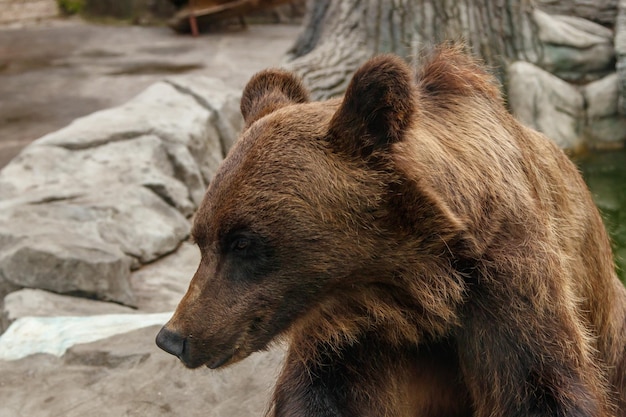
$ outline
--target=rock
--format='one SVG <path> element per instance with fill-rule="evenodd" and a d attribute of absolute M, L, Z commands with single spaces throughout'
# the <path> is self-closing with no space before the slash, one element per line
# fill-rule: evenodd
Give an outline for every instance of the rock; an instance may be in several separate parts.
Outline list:
<path fill-rule="evenodd" d="M 2 316 L 2 330 L 6 329 L 10 323 L 20 318 L 45 317 L 107 315 L 115 314 L 160 313 L 164 311 L 173 311 L 186 291 L 189 282 L 199 262 L 199 252 L 195 246 L 185 242 L 176 252 L 133 273 L 132 282 L 133 293 L 136 294 L 138 310 L 132 309 L 116 304 L 61 295 L 45 291 L 32 289 L 25 289 L 8 294 L 4 300 L 4 310 Z M 106 326 L 94 326 L 94 321 L 91 326 L 95 332 L 106 331 Z M 48 336 L 58 334 L 60 331 L 43 331 Z M 172 313 L 166 313 L 163 323 L 170 317 Z M 57 321 L 56 324 L 62 325 L 63 321 Z M 104 334 L 100 339 L 111 335 Z"/>
<path fill-rule="evenodd" d="M 22 238 L 17 244 L 2 248 L 0 256 L 0 278 L 18 287 L 40 288 L 61 293 L 74 293 L 130 305 L 134 305 L 134 298 L 128 281 L 130 273 L 130 260 L 117 247 L 70 232 Z"/>
<path fill-rule="evenodd" d="M 3 245 L 0 239 L 0 251 L 19 240 L 31 236 L 39 240 L 45 235 L 59 237 L 66 233 L 70 233 L 117 246 L 124 253 L 135 258 L 142 263 L 150 262 L 174 250 L 188 236 L 190 225 L 185 217 L 153 192 L 145 187 L 120 185 L 118 189 L 105 188 L 101 190 L 85 191 L 83 195 L 79 189 L 73 194 L 47 200 L 33 201 L 20 204 L 24 200 L 18 199 L 5 201 L 4 209 L 0 205 L 0 237 L 8 242 Z M 15 205 L 8 206 L 16 200 Z"/>
<path fill-rule="evenodd" d="M 587 107 L 587 114 L 590 119 L 598 119 L 616 114 L 618 91 L 618 83 L 617 74 L 613 73 L 597 81 L 585 85 L 582 89 L 582 93 L 585 98 Z"/>
<path fill-rule="evenodd" d="M 616 66 L 618 77 L 619 96 L 618 107 L 618 111 L 622 116 L 626 116 L 626 0 L 619 0 L 616 28 L 615 40 Z"/>
<path fill-rule="evenodd" d="M 135 304 L 129 282 L 130 269 L 152 261 L 176 249 L 189 233 L 190 224 L 182 214 L 144 186 L 120 186 L 116 190 L 111 187 L 79 194 L 80 190 L 68 195 L 63 199 L 26 202 L 22 199 L 10 206 L 11 200 L 4 202 L 4 207 L 0 212 L 0 280 L 18 287 L 40 288 L 60 293 L 82 293 L 91 297 L 131 305 Z"/>
<path fill-rule="evenodd" d="M 23 289 L 10 293 L 4 299 L 4 305 L 1 319 L 0 320 L 0 332 L 4 331 L 14 321 L 19 318 L 31 316 L 35 317 L 58 316 L 83 316 L 105 314 L 135 314 L 137 310 L 117 304 L 58 294 L 38 289 Z"/>
<path fill-rule="evenodd" d="M 123 306 L 116 303 L 99 301 L 54 293 L 37 289 L 15 289 L 4 298 L 3 314 L 0 318 L 0 333 L 8 328 L 9 324 L 19 318 L 24 317 L 87 316 L 91 315 L 112 314 L 159 313 L 165 311 L 173 311 L 185 293 L 192 277 L 199 264 L 200 258 L 198 248 L 188 242 L 184 242 L 175 252 L 137 270 L 132 272 L 130 280 L 131 288 L 135 298 L 136 309 Z"/>
<path fill-rule="evenodd" d="M 91 316 L 35 317 L 21 317 L 13 322 L 0 338 L 0 360 L 8 361 L 21 359 L 31 355 L 43 353 L 58 356 L 64 355 L 68 348 L 78 344 L 92 342 L 141 328 L 156 325 L 162 325 L 171 317 L 172 313 L 136 314 L 110 314 Z"/>
<path fill-rule="evenodd" d="M 183 94 L 167 83 L 157 83 L 129 102 L 119 107 L 98 112 L 76 120 L 65 128 L 39 139 L 17 158 L 17 163 L 31 170 L 38 169 L 30 176 L 37 175 L 37 180 L 58 171 L 67 175 L 44 182 L 62 181 L 76 169 L 69 163 L 82 159 L 82 164 L 90 167 L 100 181 L 107 177 L 97 174 L 108 168 L 107 174 L 117 173 L 115 180 L 129 170 L 132 175 L 125 182 L 142 180 L 148 182 L 154 178 L 159 188 L 171 194 L 185 215 L 189 215 L 202 198 L 207 184 L 222 159 L 222 152 L 219 135 L 212 122 L 216 117 L 212 112 L 198 104 L 192 96 Z M 22 175 L 13 175 L 16 159 L 5 168 L 0 176 L 0 196 L 18 192 L 19 188 L 15 189 L 6 180 L 6 176 L 18 177 Z M 140 169 L 145 161 L 152 164 L 152 171 L 142 176 Z M 33 153 L 49 153 L 50 157 L 43 165 Z M 59 167 L 58 161 L 62 161 L 73 154 L 73 160 Z M 182 191 L 180 186 L 173 185 L 175 180 L 185 187 L 189 190 Z M 191 196 L 193 204 L 183 201 Z M 164 182 L 163 176 L 171 176 L 170 180 Z M 93 156 L 94 161 L 84 160 Z M 153 174 L 162 174 L 155 178 Z M 23 160 L 29 158 L 36 161 Z M 87 178 L 93 182 L 95 178 Z"/>
<path fill-rule="evenodd" d="M 133 305 L 134 299 L 129 283 L 130 271 L 175 250 L 188 235 L 190 226 L 188 220 L 204 196 L 206 187 L 242 125 L 238 104 L 240 94 L 218 81 L 200 77 L 178 77 L 155 84 L 122 106 L 94 113 L 34 142 L 0 172 L 0 296 L 23 287 L 44 289 L 61 293 L 79 293 L 95 298 Z"/>
<path fill-rule="evenodd" d="M 219 371 L 204 369 L 189 371 L 175 358 L 159 350 L 153 342 L 160 326 L 151 326 L 87 344 L 73 346 L 61 359 L 48 355 L 38 355 L 10 362 L 0 362 L 3 374 L 0 383 L 0 415 L 39 417 L 57 415 L 68 417 L 95 415 L 102 417 L 137 416 L 162 417 L 176 415 L 192 417 L 263 416 L 284 355 L 283 349 L 275 348 L 268 352 L 257 353 L 239 363 Z M 34 391 L 45 395 L 31 395 Z"/>
<path fill-rule="evenodd" d="M 152 312 L 173 311 L 185 293 L 194 274 L 200 262 L 200 253 L 197 247 L 187 242 L 183 242 L 175 252 L 132 273 L 130 280 L 132 290 L 136 298 L 136 305 L 139 310 L 146 312 Z"/>
<path fill-rule="evenodd" d="M 510 108 L 513 114 L 523 123 L 542 132 L 563 149 L 579 149 L 583 144 L 581 132 L 584 119 L 584 100 L 582 94 L 572 85 L 530 63 L 519 61 L 510 65 L 507 69 L 507 95 Z"/>
<path fill-rule="evenodd" d="M 614 26 L 618 0 L 536 0 L 537 6 L 544 11 L 556 15 L 562 15 L 575 16 L 593 21 L 602 25 L 610 27 Z"/>
<path fill-rule="evenodd" d="M 7 281 L 0 279 L 0 295 L 5 295 L 17 291 L 22 287 L 15 285 Z M 0 334 L 7 328 L 9 324 L 9 320 L 5 313 L 4 301 L 3 298 L 0 298 L 0 309 L 4 312 L 0 316 Z"/>
<path fill-rule="evenodd" d="M 618 98 L 619 94 L 618 87 L 619 82 L 617 74 L 614 73 L 597 81 L 588 84 L 582 90 L 587 106 L 587 124 L 585 128 L 585 136 L 590 146 L 600 148 L 613 148 L 621 146 L 626 140 L 626 116 L 620 115 L 618 111 Z"/>
<path fill-rule="evenodd" d="M 143 264 L 151 262 L 175 250 L 189 234 L 190 222 L 176 210 L 145 188 L 139 187 L 121 187 L 117 189 L 109 189 L 98 194 L 90 193 L 76 198 L 70 203 L 76 207 L 93 212 L 99 236 L 106 242 L 118 246 L 124 253 L 137 259 Z M 69 204 L 63 204 L 61 208 L 66 209 Z"/>
<path fill-rule="evenodd" d="M 533 17 L 538 29 L 538 36 L 543 44 L 543 51 L 534 63 L 549 72 L 565 80 L 577 82 L 595 80 L 613 71 L 615 56 L 613 46 L 613 32 L 606 27 L 582 18 L 570 16 L 552 16 L 536 8 L 533 13 Z"/>
<path fill-rule="evenodd" d="M 165 140 L 186 144 L 194 151 L 215 149 L 213 137 L 207 137 L 206 128 L 211 116 L 209 111 L 198 104 L 193 97 L 182 93 L 166 82 L 159 82 L 152 85 L 131 100 L 120 106 L 96 112 L 75 120 L 68 126 L 45 136 L 38 140 L 39 144 L 58 146 L 68 149 L 85 149 L 116 141 L 149 134 L 153 134 Z M 197 157 L 208 156 L 203 154 Z"/>
<path fill-rule="evenodd" d="M 190 193 L 185 184 L 174 177 L 174 169 L 162 141 L 154 135 L 147 135 L 124 140 L 113 141 L 93 148 L 70 150 L 55 146 L 30 146 L 10 163 L 0 174 L 0 190 L 5 190 L 3 197 L 7 198 L 43 190 L 53 193 L 58 189 L 69 186 L 79 189 L 88 190 L 96 188 L 100 190 L 113 189 L 125 184 L 134 184 L 152 189 L 156 193 L 165 201 L 176 208 L 185 216 L 189 216 L 194 212 L 196 204 L 190 200 Z"/>
<path fill-rule="evenodd" d="M 180 91 L 192 96 L 202 105 L 213 112 L 216 116 L 215 124 L 219 133 L 223 156 L 227 153 L 237 139 L 239 134 L 243 128 L 244 124 L 240 109 L 241 91 L 228 88 L 221 80 L 214 78 L 186 76 L 184 77 L 171 77 L 167 81 Z"/>
<path fill-rule="evenodd" d="M 204 176 L 207 184 L 223 157 L 219 134 L 213 122 L 216 116 L 208 109 L 199 104 L 193 96 L 183 93 L 167 82 L 160 82 L 151 86 L 132 100 L 118 107 L 97 112 L 76 120 L 67 127 L 42 138 L 38 142 L 43 145 L 52 145 L 70 149 L 81 149 L 92 148 L 103 144 L 151 134 L 157 136 L 167 144 L 186 146 Z"/>

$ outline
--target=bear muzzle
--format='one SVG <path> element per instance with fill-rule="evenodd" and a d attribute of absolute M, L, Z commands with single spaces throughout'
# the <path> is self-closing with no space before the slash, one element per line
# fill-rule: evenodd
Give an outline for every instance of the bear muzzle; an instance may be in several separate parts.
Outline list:
<path fill-rule="evenodd" d="M 208 357 L 204 351 L 200 356 L 198 353 L 194 354 L 192 344 L 189 337 L 185 337 L 176 332 L 169 330 L 165 325 L 159 332 L 156 337 L 156 342 L 157 346 L 166 352 L 176 356 L 187 368 L 196 368 L 205 365 L 211 369 L 215 369 L 230 362 L 238 349 L 230 349 Z"/>

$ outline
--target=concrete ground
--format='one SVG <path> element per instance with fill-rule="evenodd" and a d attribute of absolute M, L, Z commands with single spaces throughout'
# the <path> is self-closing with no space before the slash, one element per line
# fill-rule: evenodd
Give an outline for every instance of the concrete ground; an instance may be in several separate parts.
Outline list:
<path fill-rule="evenodd" d="M 199 38 L 177 34 L 166 27 L 111 26 L 88 23 L 77 19 L 56 19 L 20 28 L 0 27 L 0 169 L 4 166 L 28 143 L 69 123 L 74 119 L 96 111 L 123 103 L 153 83 L 173 74 L 195 73 L 219 78 L 234 87 L 242 88 L 252 74 L 261 69 L 279 64 L 283 55 L 295 40 L 300 28 L 294 25 L 259 25 L 223 33 L 202 34 Z"/>

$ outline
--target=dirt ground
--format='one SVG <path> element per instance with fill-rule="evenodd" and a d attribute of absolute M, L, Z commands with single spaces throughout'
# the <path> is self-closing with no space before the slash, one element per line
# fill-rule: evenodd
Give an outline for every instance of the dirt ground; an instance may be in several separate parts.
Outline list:
<path fill-rule="evenodd" d="M 253 73 L 268 66 L 278 65 L 283 55 L 295 40 L 299 32 L 299 26 L 282 24 L 250 26 L 246 29 L 220 33 L 203 34 L 197 38 L 177 34 L 165 27 L 111 26 L 88 23 L 78 19 L 56 19 L 18 28 L 0 27 L 0 169 L 4 166 L 28 143 L 69 123 L 74 119 L 96 111 L 123 103 L 153 83 L 171 75 L 189 73 L 202 74 L 222 79 L 230 86 L 242 88 Z"/>

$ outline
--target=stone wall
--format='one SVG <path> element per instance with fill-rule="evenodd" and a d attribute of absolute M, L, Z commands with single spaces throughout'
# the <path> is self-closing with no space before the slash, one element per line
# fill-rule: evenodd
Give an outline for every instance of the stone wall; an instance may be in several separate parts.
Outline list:
<path fill-rule="evenodd" d="M 575 151 L 584 148 L 610 149 L 623 146 L 626 141 L 626 112 L 624 102 L 626 94 L 626 0 L 604 0 L 596 2 L 581 0 L 566 2 L 555 0 L 540 0 L 532 18 L 540 45 L 541 53 L 529 56 L 528 60 L 512 62 L 507 65 L 506 76 L 506 92 L 509 105 L 513 114 L 526 124 L 544 133 L 562 148 Z"/>
<path fill-rule="evenodd" d="M 0 24 L 4 24 L 9 23 L 40 19 L 54 17 L 58 15 L 59 11 L 56 0 L 0 0 Z"/>

